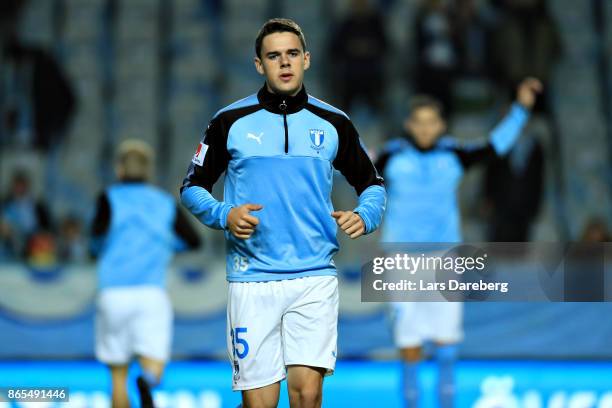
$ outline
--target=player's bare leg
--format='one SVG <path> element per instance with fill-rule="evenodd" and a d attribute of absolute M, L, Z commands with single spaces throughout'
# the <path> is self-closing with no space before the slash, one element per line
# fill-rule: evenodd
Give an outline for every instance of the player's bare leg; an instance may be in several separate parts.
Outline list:
<path fill-rule="evenodd" d="M 278 382 L 264 387 L 242 391 L 242 408 L 276 408 L 279 402 L 280 388 L 280 382 Z"/>
<path fill-rule="evenodd" d="M 416 347 L 409 347 L 400 349 L 400 353 L 402 361 L 402 389 L 406 408 L 414 408 L 418 407 L 419 393 L 418 370 L 422 356 L 422 348 L 418 346 Z"/>
<path fill-rule="evenodd" d="M 442 408 L 452 408 L 454 405 L 455 387 L 454 372 L 455 363 L 457 359 L 457 344 L 451 343 L 436 342 L 436 358 L 439 369 L 438 384 L 438 390 L 439 406 Z"/>
<path fill-rule="evenodd" d="M 112 389 L 112 408 L 129 408 L 129 402 L 127 388 L 128 365 L 108 365 L 111 373 Z"/>
<path fill-rule="evenodd" d="M 321 407 L 322 401 L 322 388 L 324 375 L 326 370 L 322 368 L 295 365 L 288 367 L 287 381 L 290 404 L 291 408 L 316 408 Z"/>
<path fill-rule="evenodd" d="M 165 362 L 141 356 L 138 360 L 141 367 L 142 374 L 138 377 L 137 382 L 139 392 L 141 401 L 141 406 L 144 408 L 154 408 L 152 393 L 152 389 L 159 384 L 165 367 Z"/>
<path fill-rule="evenodd" d="M 416 347 L 409 347 L 400 349 L 400 353 L 403 361 L 410 362 L 420 362 L 420 361 L 422 357 L 422 347 L 418 346 Z"/>

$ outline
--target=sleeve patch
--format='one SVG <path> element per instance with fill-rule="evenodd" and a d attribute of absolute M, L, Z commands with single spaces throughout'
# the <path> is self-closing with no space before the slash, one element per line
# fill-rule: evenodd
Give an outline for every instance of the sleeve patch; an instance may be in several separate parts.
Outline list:
<path fill-rule="evenodd" d="M 202 142 L 200 142 L 196 151 L 193 157 L 192 162 L 193 163 L 200 166 L 203 166 L 204 160 L 204 158 L 208 149 L 208 145 L 207 145 Z"/>

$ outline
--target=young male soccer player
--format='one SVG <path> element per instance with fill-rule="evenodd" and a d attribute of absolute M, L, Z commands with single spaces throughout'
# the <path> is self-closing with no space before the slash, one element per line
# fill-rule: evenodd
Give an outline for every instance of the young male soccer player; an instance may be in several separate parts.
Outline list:
<path fill-rule="evenodd" d="M 462 146 L 449 137 L 440 137 L 447 131 L 441 104 L 435 99 L 425 96 L 415 97 L 411 104 L 409 116 L 403 124 L 407 137 L 389 142 L 376 163 L 377 170 L 385 177 L 388 190 L 388 207 L 382 234 L 382 241 L 392 243 L 461 242 L 459 211 L 456 195 L 457 188 L 465 171 L 473 165 L 507 153 L 518 138 L 528 118 L 528 112 L 534 105 L 537 95 L 543 88 L 537 79 L 525 79 L 518 88 L 517 102 L 513 104 L 508 115 L 491 131 L 488 143 L 480 145 Z M 462 303 L 428 302 L 393 303 L 394 315 L 394 339 L 404 361 L 403 390 L 407 407 L 417 407 L 419 390 L 417 380 L 418 364 L 421 358 L 421 347 L 424 341 L 431 340 L 435 341 L 439 370 L 438 394 L 440 407 L 452 407 L 454 395 L 453 365 L 456 358 L 456 345 L 462 338 L 462 317 L 463 307 Z"/>
<path fill-rule="evenodd" d="M 128 366 L 133 357 L 138 357 L 142 372 L 137 381 L 142 407 L 152 407 L 153 403 L 150 389 L 158 383 L 161 378 L 165 363 L 169 359 L 172 328 L 172 306 L 164 288 L 166 271 L 174 251 L 200 246 L 200 239 L 172 196 L 148 183 L 152 173 L 153 153 L 148 145 L 139 141 L 129 140 L 122 143 L 118 150 L 116 171 L 119 181 L 107 188 L 98 201 L 92 229 L 94 251 L 99 255 L 98 273 L 99 281 L 96 322 L 96 357 L 109 366 L 112 378 L 112 408 L 129 407 L 127 388 Z"/>
<path fill-rule="evenodd" d="M 263 25 L 255 41 L 255 68 L 265 79 L 265 84 L 258 92 L 221 110 L 213 117 L 192 161 L 181 191 L 182 202 L 203 223 L 213 228 L 225 230 L 227 242 L 227 277 L 229 284 L 227 319 L 228 352 L 234 368 L 233 389 L 242 391 L 243 406 L 251 408 L 278 406 L 280 381 L 287 377 L 290 405 L 301 408 L 321 406 L 323 377 L 335 370 L 338 300 L 336 270 L 332 258 L 338 248 L 336 237 L 337 225 L 353 239 L 378 228 L 384 210 L 385 192 L 382 181 L 362 146 L 354 126 L 343 112 L 307 94 L 303 84 L 304 71 L 309 68 L 310 58 L 301 29 L 294 21 L 274 18 Z M 358 207 L 349 211 L 334 211 L 330 198 L 334 168 L 340 170 L 359 195 Z M 211 196 L 212 186 L 225 170 L 224 201 L 218 201 Z"/>

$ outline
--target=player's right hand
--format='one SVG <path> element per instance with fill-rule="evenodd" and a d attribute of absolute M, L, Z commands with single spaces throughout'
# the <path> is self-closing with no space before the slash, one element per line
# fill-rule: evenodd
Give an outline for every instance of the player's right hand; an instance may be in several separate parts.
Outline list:
<path fill-rule="evenodd" d="M 263 205 L 248 203 L 241 206 L 232 208 L 229 213 L 227 219 L 227 227 L 234 236 L 240 239 L 248 239 L 253 233 L 256 227 L 259 223 L 259 219 L 257 217 L 250 215 L 250 211 L 258 211 L 262 209 Z"/>
<path fill-rule="evenodd" d="M 533 108 L 536 102 L 537 95 L 543 92 L 543 85 L 541 81 L 535 78 L 529 77 L 521 82 L 518 87 L 517 92 L 517 101 L 524 107 L 529 110 Z"/>

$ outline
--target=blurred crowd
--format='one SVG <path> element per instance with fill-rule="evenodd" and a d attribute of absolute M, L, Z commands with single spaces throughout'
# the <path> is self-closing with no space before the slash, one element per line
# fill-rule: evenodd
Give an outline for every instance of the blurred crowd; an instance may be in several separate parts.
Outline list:
<path fill-rule="evenodd" d="M 15 150 L 37 151 L 44 156 L 61 144 L 76 110 L 77 102 L 73 89 L 61 65 L 50 50 L 22 41 L 19 34 L 20 16 L 27 2 L 18 0 L 0 2 L 0 152 Z M 82 235 L 83 220 L 75 216 L 69 216 L 57 221 L 50 210 L 45 197 L 35 197 L 32 190 L 32 176 L 30 168 L 16 168 L 11 170 L 8 191 L 0 197 L 0 260 L 27 260 L 34 265 L 52 265 L 59 261 L 66 262 L 79 262 L 87 259 L 86 242 Z"/>
<path fill-rule="evenodd" d="M 538 77 L 546 87 L 550 82 L 553 67 L 561 54 L 561 43 L 558 30 L 548 10 L 547 0 L 493 0 L 486 2 L 471 0 L 423 0 L 412 24 L 406 24 L 406 29 L 414 31 L 407 38 L 414 38 L 414 44 L 409 44 L 404 55 L 404 73 L 415 92 L 434 96 L 442 102 L 448 115 L 452 115 L 455 109 L 453 92 L 458 78 L 465 77 L 488 79 L 501 95 L 513 98 L 516 87 L 526 76 Z M 368 0 L 353 0 L 346 16 L 336 24 L 330 37 L 329 56 L 333 60 L 331 82 L 336 85 L 337 104 L 349 112 L 356 99 L 361 97 L 376 113 L 381 110 L 385 84 L 390 82 L 385 78 L 384 61 L 390 51 L 384 10 L 373 6 Z M 546 94 L 537 111 L 548 112 Z"/>
<path fill-rule="evenodd" d="M 401 61 L 400 71 L 412 92 L 433 95 L 442 102 L 447 117 L 451 118 L 465 108 L 466 103 L 457 96 L 457 81 L 468 78 L 485 83 L 493 96 L 487 99 L 488 105 L 503 107 L 513 99 L 517 83 L 527 76 L 538 77 L 549 90 L 553 70 L 562 53 L 559 30 L 550 14 L 547 0 L 421 0 L 413 21 L 405 26 L 414 41 L 400 57 L 389 59 L 389 53 L 395 52 L 389 32 L 387 10 L 393 1 L 350 0 L 347 12 L 330 25 L 327 44 L 329 100 L 350 113 L 357 103 L 364 105 L 375 115 L 385 116 L 390 72 L 387 61 Z M 72 86 L 51 51 L 20 41 L 17 27 L 24 0 L 5 0 L 0 3 L 0 151 L 22 148 L 46 152 L 61 144 L 79 105 Z M 19 168 L 1 176 L 11 179 L 0 204 L 0 259 L 26 259 L 34 263 L 79 262 L 89 259 L 86 241 L 87 221 L 76 215 L 67 215 L 58 220 L 51 212 L 45 196 L 36 197 L 32 188 L 32 169 Z M 537 137 L 524 137 L 508 156 L 488 166 L 483 186 L 482 215 L 487 221 L 487 239 L 495 241 L 525 241 L 530 239 L 530 228 L 542 206 L 545 161 L 550 159 Z M 589 241 L 607 241 L 611 237 L 605 218 L 592 218 L 579 238 Z M 550 93 L 546 91 L 535 109 L 555 132 L 555 124 L 550 105 Z M 222 11 L 222 2 L 211 2 L 217 13 Z"/>
<path fill-rule="evenodd" d="M 66 263 L 78 263 L 89 260 L 88 240 L 83 230 L 83 222 L 78 216 L 68 215 L 58 220 L 51 214 L 45 201 L 35 196 L 32 191 L 30 178 L 26 170 L 16 170 L 11 179 L 9 190 L 0 203 L 0 260 L 26 261 L 33 266 L 52 266 L 59 262 Z"/>

